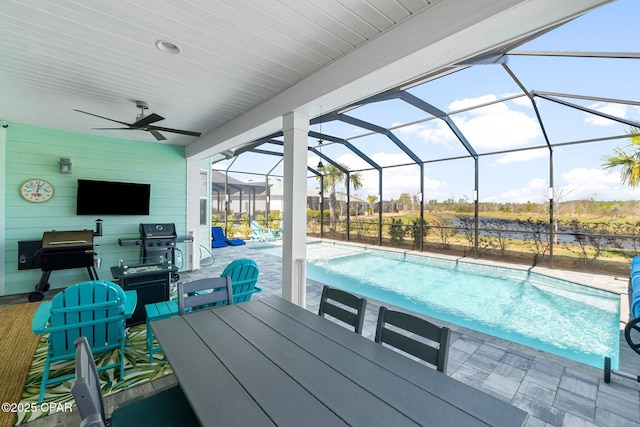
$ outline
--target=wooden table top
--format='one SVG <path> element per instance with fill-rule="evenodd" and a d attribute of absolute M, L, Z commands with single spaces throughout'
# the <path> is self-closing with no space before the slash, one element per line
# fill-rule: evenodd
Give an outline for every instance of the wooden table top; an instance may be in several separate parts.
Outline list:
<path fill-rule="evenodd" d="M 368 426 L 441 425 L 464 426 L 486 425 L 497 426 L 522 426 L 528 417 L 527 412 L 471 387 L 280 298 L 272 296 L 240 304 L 197 311 L 183 316 L 152 322 L 151 326 L 197 416 L 203 425 L 246 426 L 276 425 L 283 426 L 306 426 L 357 425 Z"/>

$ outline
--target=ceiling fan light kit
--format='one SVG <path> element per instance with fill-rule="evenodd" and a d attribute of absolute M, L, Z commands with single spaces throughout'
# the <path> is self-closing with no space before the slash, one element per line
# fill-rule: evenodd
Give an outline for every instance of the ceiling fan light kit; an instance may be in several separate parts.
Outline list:
<path fill-rule="evenodd" d="M 160 131 L 198 137 L 202 136 L 200 132 L 182 130 L 151 125 L 164 119 L 165 118 L 157 114 L 153 113 L 147 116 L 143 111 L 149 108 L 147 103 L 143 101 L 136 101 L 136 107 L 140 109 L 140 113 L 136 117 L 136 121 L 133 123 L 129 123 L 109 118 L 85 111 L 74 109 L 74 111 L 100 118 L 126 126 L 127 127 L 113 128 L 92 128 L 95 130 L 140 130 L 150 132 L 157 141 L 163 141 L 167 139 Z"/>

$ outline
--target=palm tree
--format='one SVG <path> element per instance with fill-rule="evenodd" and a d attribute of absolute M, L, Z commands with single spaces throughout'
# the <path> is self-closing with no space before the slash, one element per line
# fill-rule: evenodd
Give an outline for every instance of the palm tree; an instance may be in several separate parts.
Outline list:
<path fill-rule="evenodd" d="M 640 183 L 640 128 L 633 127 L 626 132 L 629 136 L 629 143 L 626 148 L 633 150 L 633 153 L 628 153 L 622 148 L 618 147 L 613 150 L 614 154 L 603 157 L 604 163 L 601 165 L 606 169 L 612 169 L 621 166 L 620 177 L 622 182 L 632 188 L 637 188 Z"/>
<path fill-rule="evenodd" d="M 370 208 L 369 206 L 370 214 L 372 215 L 374 211 L 374 203 L 377 201 L 378 197 L 377 195 L 368 195 L 367 197 L 367 201 L 368 201 Z"/>
<path fill-rule="evenodd" d="M 323 187 L 323 194 L 329 191 L 330 230 L 335 231 L 336 215 L 336 185 L 345 181 L 345 175 L 342 170 L 332 164 L 328 164 L 323 171 L 324 178 Z M 362 179 L 360 173 L 354 173 L 349 175 L 350 185 L 356 190 L 362 187 Z M 339 166 L 348 171 L 348 167 L 340 162 Z M 317 179 L 321 179 L 318 176 Z"/>

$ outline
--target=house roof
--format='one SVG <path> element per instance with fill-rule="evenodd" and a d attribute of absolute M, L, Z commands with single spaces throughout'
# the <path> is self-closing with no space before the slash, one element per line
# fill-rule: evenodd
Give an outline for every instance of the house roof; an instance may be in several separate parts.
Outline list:
<path fill-rule="evenodd" d="M 228 190 L 228 194 L 233 194 L 241 192 L 259 195 L 265 193 L 267 186 L 265 182 L 257 182 L 243 181 L 230 176 L 225 176 L 225 174 L 216 170 L 211 170 L 211 179 L 212 191 L 225 192 L 226 187 Z"/>

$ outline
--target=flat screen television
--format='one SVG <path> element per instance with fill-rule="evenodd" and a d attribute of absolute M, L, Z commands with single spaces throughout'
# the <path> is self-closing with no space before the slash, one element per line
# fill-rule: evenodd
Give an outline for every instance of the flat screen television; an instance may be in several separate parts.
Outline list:
<path fill-rule="evenodd" d="M 150 184 L 78 179 L 77 196 L 77 215 L 149 215 L 150 199 Z"/>

